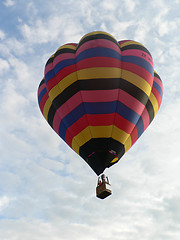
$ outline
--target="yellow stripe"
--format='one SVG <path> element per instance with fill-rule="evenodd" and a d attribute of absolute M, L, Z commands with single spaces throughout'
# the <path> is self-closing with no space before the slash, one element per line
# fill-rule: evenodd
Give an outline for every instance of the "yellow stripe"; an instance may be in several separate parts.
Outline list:
<path fill-rule="evenodd" d="M 73 138 L 72 143 L 72 147 L 77 153 L 78 151 L 78 150 L 75 145 L 75 142 L 77 142 L 79 146 L 77 147 L 79 148 L 92 138 L 107 138 L 111 137 L 116 140 L 124 144 L 129 135 L 130 134 L 128 134 L 122 130 L 113 125 L 108 125 L 110 126 L 89 126 L 83 130 Z"/>
<path fill-rule="evenodd" d="M 94 79 L 101 78 L 120 78 L 121 76 L 122 70 L 119 68 L 103 67 L 98 67 L 96 68 L 88 68 L 77 71 L 78 79 L 89 79 L 94 78 L 92 79 L 96 78 Z"/>
<path fill-rule="evenodd" d="M 61 91 L 63 91 L 72 84 L 78 80 L 77 77 L 77 72 L 74 72 L 70 74 L 62 79 L 58 84 L 59 88 L 60 86 Z"/>
<path fill-rule="evenodd" d="M 149 95 L 149 99 L 152 104 L 154 111 L 154 117 L 157 113 L 159 108 L 157 100 L 153 93 L 151 91 L 150 97 Z"/>
<path fill-rule="evenodd" d="M 57 96 L 61 93 L 61 89 L 60 89 L 58 84 L 56 85 L 50 90 L 49 95 L 49 96 L 53 102 L 53 99 L 57 98 L 55 97 Z"/>
<path fill-rule="evenodd" d="M 63 91 L 68 87 L 74 83 L 76 80 L 77 82 L 77 74 L 78 73 L 74 72 L 70 74 L 64 78 L 56 85 L 50 90 L 49 95 L 50 96 L 52 100 Z"/>
<path fill-rule="evenodd" d="M 113 128 L 112 134 L 112 138 L 123 144 L 124 144 L 129 136 L 129 134 L 128 134 L 124 131 L 115 126 Z"/>
<path fill-rule="evenodd" d="M 83 36 L 79 42 L 79 43 L 85 38 L 89 36 L 97 35 L 98 34 L 102 34 L 107 35 L 111 37 L 116 40 L 112 35 L 106 32 L 102 31 L 93 31 L 95 32 L 91 32 Z"/>
<path fill-rule="evenodd" d="M 109 163 L 114 163 L 118 161 L 119 160 L 118 157 L 116 157 Z"/>
<path fill-rule="evenodd" d="M 65 48 L 76 50 L 76 47 L 72 45 L 68 44 L 65 44 L 61 46 L 56 50 L 58 51 Z"/>
<path fill-rule="evenodd" d="M 48 122 L 48 116 L 49 110 L 52 104 L 51 100 L 49 99 L 51 98 L 48 98 L 44 106 L 43 111 L 43 115 Z"/>
<path fill-rule="evenodd" d="M 91 134 L 93 138 L 107 138 L 111 137 L 112 131 L 112 129 L 113 125 L 108 125 L 110 126 L 91 126 L 90 128 Z"/>
<path fill-rule="evenodd" d="M 64 78 L 55 86 L 50 90 L 49 95 L 50 96 L 52 100 L 63 91 L 72 84 L 78 80 L 76 79 L 83 80 L 93 79 L 100 78 L 118 78 L 121 76 L 122 70 L 119 68 L 86 68 L 88 69 L 83 69 L 76 72 L 74 72 L 70 74 Z"/>
<path fill-rule="evenodd" d="M 78 144 L 75 140 L 74 138 L 72 148 L 79 156 L 79 150 L 80 146 Z"/>
<path fill-rule="evenodd" d="M 131 72 L 126 70 L 122 70 L 122 78 L 133 84 L 139 88 L 143 91 L 149 96 L 151 92 L 151 87 L 148 82 L 139 76 Z"/>
<path fill-rule="evenodd" d="M 87 142 L 92 138 L 91 135 L 90 131 L 90 127 L 89 126 L 87 127 L 78 134 L 72 139 L 72 147 L 74 150 L 75 151 L 79 154 L 79 147 L 80 147 Z"/>
<path fill-rule="evenodd" d="M 143 45 L 138 42 L 134 41 L 127 41 L 127 42 L 120 44 L 121 49 L 122 47 L 134 44 L 135 45 L 139 45 L 145 47 Z"/>
<path fill-rule="evenodd" d="M 87 142 L 92 138 L 107 138 L 111 137 L 121 143 L 125 145 L 125 151 L 126 151 L 131 147 L 132 143 L 130 135 L 113 125 L 108 125 L 110 126 L 89 126 L 87 127 L 74 137 L 72 141 L 72 149 L 79 154 L 79 148 Z"/>
<path fill-rule="evenodd" d="M 129 134 L 129 136 L 126 141 L 124 145 L 125 149 L 125 153 L 126 152 L 131 148 L 132 144 L 131 136 Z"/>

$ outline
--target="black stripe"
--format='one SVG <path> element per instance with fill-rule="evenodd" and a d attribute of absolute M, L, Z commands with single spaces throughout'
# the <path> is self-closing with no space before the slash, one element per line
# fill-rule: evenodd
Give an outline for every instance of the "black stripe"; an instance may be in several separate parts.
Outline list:
<path fill-rule="evenodd" d="M 50 57 L 46 63 L 45 66 L 46 68 L 46 66 L 54 61 L 54 56 L 52 57 Z"/>
<path fill-rule="evenodd" d="M 76 51 L 76 50 L 69 48 L 64 48 L 57 50 L 52 58 L 51 56 L 46 63 L 45 68 L 48 64 L 52 63 L 57 56 L 64 53 L 75 53 Z"/>
<path fill-rule="evenodd" d="M 83 44 L 88 41 L 99 39 L 104 39 L 109 40 L 114 43 L 120 48 L 120 47 L 117 41 L 112 37 L 108 35 L 101 33 L 100 34 L 96 34 L 90 35 L 81 40 L 78 45 L 77 49 Z"/>
<path fill-rule="evenodd" d="M 58 108 L 62 105 L 75 94 L 79 91 L 82 90 L 103 90 L 120 89 L 124 90 L 126 92 L 137 99 L 138 100 L 143 104 L 145 105 L 147 103 L 148 97 L 145 92 L 140 89 L 131 83 L 121 78 L 114 78 L 110 79 L 108 78 L 106 79 L 94 79 L 82 80 L 78 80 L 68 87 L 53 100 L 53 105 L 55 105 L 57 109 Z"/>
<path fill-rule="evenodd" d="M 139 88 L 133 84 L 121 78 L 120 82 L 120 86 L 119 88 L 123 90 L 135 98 L 139 101 L 144 105 L 146 105 L 147 102 L 149 97 L 148 96 L 146 93 Z"/>
<path fill-rule="evenodd" d="M 92 79 L 88 80 L 80 80 L 75 82 L 71 85 L 68 87 L 54 99 L 50 108 L 48 116 L 49 116 L 48 119 L 49 124 L 52 125 L 53 120 L 55 113 L 53 108 L 52 110 L 50 109 L 55 107 L 57 109 L 61 107 L 64 103 L 74 95 L 81 90 L 100 90 L 117 89 L 119 85 L 119 79 L 108 79 L 108 81 L 105 81 L 105 79 Z"/>
<path fill-rule="evenodd" d="M 149 98 L 146 105 L 146 108 L 148 112 L 150 120 L 150 124 L 154 118 L 154 110 L 153 106 L 150 101 Z"/>
<path fill-rule="evenodd" d="M 80 148 L 79 152 L 80 156 L 84 159 L 95 172 L 97 175 L 101 174 L 104 170 L 105 168 L 109 167 L 114 164 L 109 163 L 115 158 L 115 155 L 109 153 L 110 150 L 112 150 L 117 154 L 119 159 L 124 155 L 125 151 L 124 145 L 117 141 L 111 138 L 93 138 L 90 140 L 82 146 Z"/>
<path fill-rule="evenodd" d="M 69 48 L 63 48 L 58 50 L 57 50 L 55 54 L 54 58 L 61 54 L 66 53 L 74 53 L 75 55 L 76 51 L 76 50 Z"/>
<path fill-rule="evenodd" d="M 91 79 L 87 80 L 78 80 L 68 87 L 53 100 L 53 104 L 57 109 L 62 105 L 69 99 L 74 95 L 81 90 L 100 90 L 117 89 L 119 86 L 119 79 Z"/>
<path fill-rule="evenodd" d="M 51 126 L 52 124 L 55 113 L 54 107 L 57 109 L 61 107 L 64 103 L 74 95 L 81 90 L 81 91 L 90 90 L 104 90 L 121 89 L 129 94 L 135 98 L 139 101 L 145 106 L 148 100 L 148 96 L 140 89 L 131 83 L 121 78 L 114 78 L 112 79 L 97 79 L 79 80 L 75 82 L 71 85 L 68 87 L 53 100 L 52 105 L 50 108 L 48 116 L 48 121 Z"/>
<path fill-rule="evenodd" d="M 75 82 L 71 85 L 68 87 L 54 99 L 52 103 L 53 103 L 53 104 L 56 108 L 57 109 L 62 106 L 65 102 L 78 92 L 80 91 L 79 86 L 79 84 L 77 80 L 76 82 Z"/>
<path fill-rule="evenodd" d="M 40 89 L 40 86 L 44 84 L 45 83 L 45 79 L 43 78 L 40 83 L 39 86 Z"/>
<path fill-rule="evenodd" d="M 121 51 L 123 51 L 131 49 L 136 49 L 141 50 L 147 53 L 152 57 L 150 53 L 147 49 L 147 48 L 144 47 L 144 46 L 137 44 L 131 44 L 123 47 L 121 47 Z"/>
<path fill-rule="evenodd" d="M 53 126 L 53 121 L 56 111 L 56 109 L 53 105 L 52 103 L 48 113 L 48 122 L 51 127 Z"/>
<path fill-rule="evenodd" d="M 162 82 L 162 81 L 159 75 L 155 72 L 154 73 L 154 77 L 158 78 L 161 82 Z"/>

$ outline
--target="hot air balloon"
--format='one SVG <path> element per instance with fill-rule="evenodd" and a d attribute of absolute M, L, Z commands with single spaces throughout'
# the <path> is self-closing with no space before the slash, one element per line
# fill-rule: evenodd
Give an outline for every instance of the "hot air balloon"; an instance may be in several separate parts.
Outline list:
<path fill-rule="evenodd" d="M 118 41 L 111 35 L 105 32 L 99 31 L 89 33 L 82 37 L 79 43 L 69 43 L 62 46 L 49 58 L 45 66 L 44 77 L 39 85 L 38 94 L 38 100 L 41 112 L 49 124 L 54 130 L 77 154 L 81 156 L 97 175 L 102 174 L 106 168 L 110 167 L 117 162 L 131 147 L 137 140 L 149 125 L 157 113 L 161 104 L 163 92 L 163 87 L 162 82 L 159 76 L 154 70 L 153 60 L 149 51 L 141 44 L 135 41 L 129 40 Z M 105 198 L 108 193 L 100 198 Z"/>

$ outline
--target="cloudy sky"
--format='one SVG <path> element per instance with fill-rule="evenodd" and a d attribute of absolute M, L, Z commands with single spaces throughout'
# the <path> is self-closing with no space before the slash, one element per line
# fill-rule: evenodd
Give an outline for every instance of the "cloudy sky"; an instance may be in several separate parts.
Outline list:
<path fill-rule="evenodd" d="M 180 72 L 180 0 L 153 0 L 149 1 L 139 0 L 39 0 L 0 0 L 0 7 L 0 172 L 0 240 L 72 240 L 132 240 L 137 239 L 152 240 L 179 240 L 180 232 L 180 123 L 180 84 L 179 80 Z M 37 101 L 37 87 L 43 76 L 44 66 L 49 56 L 61 45 L 68 42 L 78 42 L 83 35 L 94 30 L 103 30 L 113 35 L 117 40 L 132 39 L 140 42 L 147 47 L 152 54 L 154 61 L 155 69 L 161 77 L 164 85 L 164 96 L 160 110 L 152 123 L 139 140 L 118 163 L 106 171 L 110 179 L 113 190 L 113 195 L 105 200 L 101 200 L 95 197 L 95 190 L 97 177 L 87 164 L 70 149 L 51 129 L 40 112 Z"/>

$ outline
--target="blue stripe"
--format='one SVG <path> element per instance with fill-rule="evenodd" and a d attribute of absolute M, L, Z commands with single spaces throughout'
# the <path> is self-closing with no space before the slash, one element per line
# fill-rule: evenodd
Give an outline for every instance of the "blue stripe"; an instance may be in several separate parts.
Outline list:
<path fill-rule="evenodd" d="M 40 92 L 40 93 L 38 97 L 38 100 L 40 106 L 40 103 L 43 97 L 47 92 L 46 87 Z"/>
<path fill-rule="evenodd" d="M 92 115 L 101 114 L 109 114 L 117 112 L 118 114 L 129 121 L 135 125 L 138 121 L 140 117 L 138 114 L 131 109 L 126 106 L 122 103 L 118 101 L 114 101 L 112 102 L 106 102 L 92 103 L 86 102 L 82 103 L 78 106 L 62 119 L 59 129 L 59 134 L 61 138 L 65 140 L 66 130 L 82 117 L 86 114 L 94 114 Z M 139 126 L 142 126 L 140 124 L 139 122 Z M 141 132 L 141 130 L 138 131 Z"/>
<path fill-rule="evenodd" d="M 68 128 L 78 120 L 84 115 L 85 115 L 84 106 L 83 108 L 83 103 L 76 107 L 76 108 L 63 118 L 60 124 L 59 130 L 59 134 L 63 140 L 65 140 L 65 136 L 67 128 Z"/>
<path fill-rule="evenodd" d="M 136 125 L 136 126 L 138 133 L 138 138 L 141 136 L 144 131 L 144 124 L 142 118 L 143 117 L 140 117 Z"/>
<path fill-rule="evenodd" d="M 51 70 L 50 71 L 46 73 L 45 78 L 45 83 L 46 85 L 48 81 L 54 77 L 55 77 L 55 73 L 53 69 Z"/>
<path fill-rule="evenodd" d="M 153 83 L 153 87 L 155 87 L 157 91 L 158 91 L 161 96 L 162 99 L 163 92 L 162 89 L 159 84 L 154 81 Z"/>
<path fill-rule="evenodd" d="M 66 59 L 64 60 L 59 62 L 54 68 L 55 75 L 61 70 L 66 67 L 74 64 L 75 63 L 74 59 Z"/>
<path fill-rule="evenodd" d="M 95 57 L 109 57 L 114 58 L 120 60 L 121 60 L 121 54 L 116 51 L 108 48 L 98 47 L 94 47 L 96 48 L 92 48 L 84 50 L 84 51 L 77 55 L 75 59 L 66 59 L 58 63 L 53 69 L 46 73 L 45 78 L 45 82 L 47 85 L 47 82 L 51 79 L 60 71 L 64 68 L 68 66 L 72 65 L 79 62 L 80 61 L 84 59 Z"/>
<path fill-rule="evenodd" d="M 117 111 L 118 114 L 129 121 L 135 125 L 136 125 L 137 122 L 140 116 L 141 115 L 139 115 L 134 111 L 122 103 L 120 102 L 118 102 Z"/>
<path fill-rule="evenodd" d="M 65 141 L 65 136 L 67 128 L 67 127 L 64 122 L 64 120 L 61 120 L 60 127 L 59 126 L 59 131 L 58 135 Z"/>
<path fill-rule="evenodd" d="M 96 48 L 92 48 L 84 50 L 84 51 L 77 55 L 76 60 L 76 62 L 78 62 L 84 59 L 95 57 L 109 57 L 114 58 L 120 60 L 121 60 L 121 54 L 116 51 L 108 48 L 100 47 L 94 47 Z"/>
<path fill-rule="evenodd" d="M 139 57 L 133 56 L 123 56 L 122 60 L 123 62 L 127 62 L 135 64 L 140 66 L 147 70 L 154 78 L 154 70 L 150 63 L 146 61 L 146 60 Z"/>
<path fill-rule="evenodd" d="M 112 101 L 114 102 L 92 102 L 94 103 L 89 102 L 85 102 L 84 105 L 85 109 L 88 115 L 89 114 L 108 114 L 116 112 L 116 109 L 117 101 Z"/>

